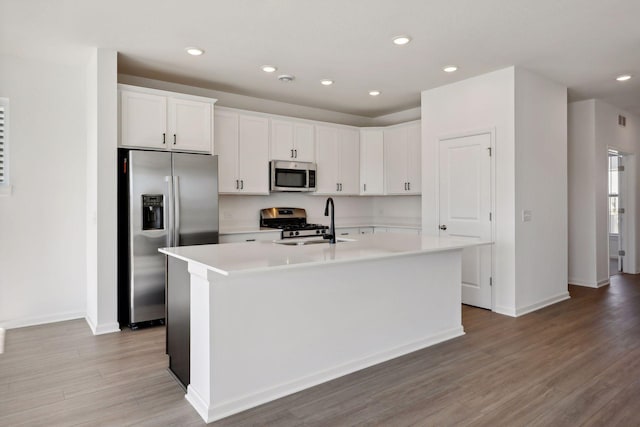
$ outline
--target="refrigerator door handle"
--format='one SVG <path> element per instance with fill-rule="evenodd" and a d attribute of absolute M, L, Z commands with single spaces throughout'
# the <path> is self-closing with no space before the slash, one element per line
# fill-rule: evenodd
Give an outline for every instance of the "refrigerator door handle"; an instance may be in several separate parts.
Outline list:
<path fill-rule="evenodd" d="M 180 195 L 179 176 L 173 176 L 173 194 L 174 198 L 173 202 L 174 208 L 174 224 L 173 228 L 174 238 L 174 246 L 180 246 Z"/>
<path fill-rule="evenodd" d="M 174 182 L 171 176 L 165 176 L 165 181 L 167 184 L 167 192 L 168 198 L 166 206 L 167 218 L 167 231 L 166 235 L 167 245 L 169 247 L 175 246 L 173 239 L 174 238 L 172 230 L 174 230 L 174 220 L 175 222 L 174 213 L 175 212 L 174 205 Z"/>

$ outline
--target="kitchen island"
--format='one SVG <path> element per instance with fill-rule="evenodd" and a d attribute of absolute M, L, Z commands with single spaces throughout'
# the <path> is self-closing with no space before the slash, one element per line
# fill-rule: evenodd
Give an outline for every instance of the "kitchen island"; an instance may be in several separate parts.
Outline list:
<path fill-rule="evenodd" d="M 189 276 L 189 376 L 186 398 L 207 423 L 349 373 L 464 334 L 461 322 L 461 253 L 464 248 L 488 243 L 472 240 L 386 233 L 379 235 L 364 235 L 332 245 L 325 243 L 294 245 L 266 242 L 256 242 L 193 246 L 161 249 L 173 264 L 182 263 Z M 175 276 L 169 269 L 168 288 Z M 173 303 L 168 291 L 168 307 Z"/>

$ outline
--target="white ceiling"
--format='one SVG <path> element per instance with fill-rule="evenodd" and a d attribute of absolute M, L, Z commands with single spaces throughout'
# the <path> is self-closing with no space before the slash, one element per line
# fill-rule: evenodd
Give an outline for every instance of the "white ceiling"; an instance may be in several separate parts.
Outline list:
<path fill-rule="evenodd" d="M 421 91 L 513 65 L 524 67 L 569 87 L 570 100 L 599 98 L 640 115 L 640 0 L 166 0 L 0 0 L 0 54 L 35 56 L 63 62 L 85 60 L 90 46 L 112 48 L 120 52 L 119 72 L 364 116 L 374 117 L 419 106 Z M 294 83 L 284 84 L 259 69 L 264 63 L 278 66 L 278 72 L 296 75 Z M 391 43 L 392 36 L 409 33 L 414 41 L 400 48 Z M 183 48 L 197 45 L 207 52 L 201 57 L 188 56 Z M 635 78 L 623 84 L 615 81 L 617 75 L 630 72 Z M 443 73 L 442 66 L 455 63 L 460 70 L 452 74 Z M 319 83 L 320 78 L 332 78 L 336 83 L 328 88 Z M 370 89 L 379 89 L 383 94 L 375 98 L 368 95 Z"/>

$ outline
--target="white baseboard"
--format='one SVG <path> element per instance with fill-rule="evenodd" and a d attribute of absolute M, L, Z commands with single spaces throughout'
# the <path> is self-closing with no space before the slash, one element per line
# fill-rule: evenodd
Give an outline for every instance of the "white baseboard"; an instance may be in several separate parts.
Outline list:
<path fill-rule="evenodd" d="M 603 279 L 597 282 L 592 282 L 584 280 L 569 278 L 569 279 L 568 283 L 572 285 L 593 288 L 597 288 L 605 286 L 610 284 L 610 280 L 607 278 L 608 279 Z"/>
<path fill-rule="evenodd" d="M 516 313 L 515 309 L 511 307 L 499 306 L 495 306 L 493 311 L 499 314 L 500 314 L 512 317 L 516 317 Z"/>
<path fill-rule="evenodd" d="M 261 390 L 234 400 L 222 402 L 209 406 L 196 390 L 189 386 L 186 398 L 205 422 L 209 423 L 297 392 L 351 373 L 392 359 L 410 353 L 465 334 L 462 325 L 412 343 L 388 350 L 319 372 L 314 373 L 285 384 L 280 384 L 265 390 Z"/>
<path fill-rule="evenodd" d="M 557 295 L 527 306 L 514 308 L 513 307 L 497 306 L 494 307 L 494 312 L 512 317 L 518 317 L 532 312 L 542 308 L 565 300 L 570 298 L 569 292 L 564 292 Z"/>
<path fill-rule="evenodd" d="M 100 335 L 109 333 L 120 332 L 120 328 L 117 322 L 108 323 L 104 324 L 95 324 L 93 320 L 89 316 L 85 316 L 85 319 L 93 334 L 94 335 Z"/>
<path fill-rule="evenodd" d="M 527 306 L 516 308 L 516 317 L 524 315 L 540 309 L 554 304 L 571 298 L 568 292 L 563 292 L 557 295 Z"/>
<path fill-rule="evenodd" d="M 62 313 L 57 313 L 48 315 L 40 316 L 27 317 L 5 321 L 0 323 L 0 327 L 7 329 L 11 329 L 32 326 L 64 321 L 85 318 L 85 312 L 64 312 Z"/>
<path fill-rule="evenodd" d="M 587 288 L 600 288 L 609 284 L 609 279 L 604 279 L 600 280 L 597 282 L 592 282 L 585 280 L 583 280 L 569 279 L 569 283 L 570 285 L 581 286 Z"/>

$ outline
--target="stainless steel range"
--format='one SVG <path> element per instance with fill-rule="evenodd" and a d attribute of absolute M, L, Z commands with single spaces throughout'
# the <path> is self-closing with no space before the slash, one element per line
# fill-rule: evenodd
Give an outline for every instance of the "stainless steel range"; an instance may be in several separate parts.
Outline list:
<path fill-rule="evenodd" d="M 260 219 L 260 226 L 270 228 L 281 229 L 281 239 L 308 237 L 314 237 L 322 235 L 328 232 L 328 226 L 321 224 L 313 224 L 307 223 L 307 218 L 305 209 L 299 208 L 275 207 L 261 210 Z"/>

